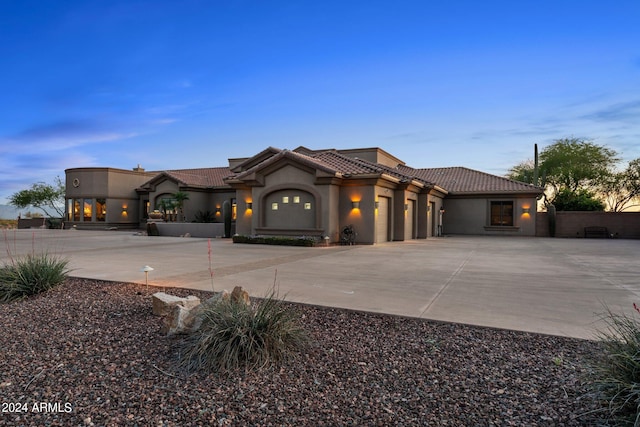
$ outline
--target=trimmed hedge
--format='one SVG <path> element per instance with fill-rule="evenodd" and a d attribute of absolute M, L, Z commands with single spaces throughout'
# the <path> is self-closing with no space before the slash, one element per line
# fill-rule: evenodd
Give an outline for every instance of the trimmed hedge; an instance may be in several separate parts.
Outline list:
<path fill-rule="evenodd" d="M 298 237 L 270 236 L 255 236 L 233 235 L 233 243 L 261 244 L 291 246 L 297 246 L 314 247 L 318 242 L 317 238 L 304 236 Z"/>

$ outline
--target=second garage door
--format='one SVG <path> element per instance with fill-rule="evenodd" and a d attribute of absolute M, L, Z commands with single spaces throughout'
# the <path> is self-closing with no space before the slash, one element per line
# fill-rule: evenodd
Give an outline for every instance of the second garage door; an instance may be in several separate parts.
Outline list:
<path fill-rule="evenodd" d="M 376 243 L 380 243 L 389 241 L 389 233 L 390 199 L 387 197 L 378 197 L 378 206 L 376 222 L 376 237 L 375 239 Z"/>

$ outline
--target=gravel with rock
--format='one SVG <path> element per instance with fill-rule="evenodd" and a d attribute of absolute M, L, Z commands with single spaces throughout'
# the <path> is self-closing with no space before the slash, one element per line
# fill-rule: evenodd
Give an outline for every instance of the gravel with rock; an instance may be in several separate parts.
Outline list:
<path fill-rule="evenodd" d="M 573 426 L 598 424 L 598 420 L 588 413 L 594 410 L 594 401 L 586 396 L 582 381 L 588 356 L 600 351 L 598 343 L 590 341 L 295 304 L 312 342 L 306 351 L 281 366 L 257 372 L 209 373 L 187 373 L 176 367 L 182 336 L 167 337 L 160 332 L 161 320 L 152 314 L 151 298 L 142 285 L 70 278 L 61 286 L 44 294 L 1 306 L 0 321 L 3 331 L 0 337 L 0 425 L 41 426 L 112 426 L 116 425 L 173 426 L 244 425 L 277 426 L 395 425 L 462 426 L 522 425 L 533 426 Z M 211 293 L 167 288 L 166 292 L 180 296 L 195 295 L 205 300 Z"/>

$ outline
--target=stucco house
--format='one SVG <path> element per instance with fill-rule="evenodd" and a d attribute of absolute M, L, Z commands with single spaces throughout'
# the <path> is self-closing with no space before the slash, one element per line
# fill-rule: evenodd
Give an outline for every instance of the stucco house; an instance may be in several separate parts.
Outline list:
<path fill-rule="evenodd" d="M 229 159 L 228 167 L 219 167 L 148 172 L 138 166 L 132 170 L 108 168 L 75 168 L 66 170 L 66 227 L 89 228 L 138 228 L 144 226 L 150 212 L 161 207 L 163 199 L 171 199 L 176 192 L 184 192 L 189 195 L 183 206 L 184 222 L 200 221 L 206 217 L 211 221 L 221 223 L 223 206 L 231 206 L 236 233 L 244 235 L 312 236 L 338 242 L 345 227 L 351 224 L 356 233 L 356 243 L 366 244 L 427 238 L 443 234 L 508 235 L 535 236 L 536 199 L 542 192 L 542 188 L 462 167 L 415 169 L 381 148 L 311 150 L 305 147 L 289 150 L 270 147 L 249 158 Z M 176 220 L 176 212 L 167 212 L 167 220 Z"/>

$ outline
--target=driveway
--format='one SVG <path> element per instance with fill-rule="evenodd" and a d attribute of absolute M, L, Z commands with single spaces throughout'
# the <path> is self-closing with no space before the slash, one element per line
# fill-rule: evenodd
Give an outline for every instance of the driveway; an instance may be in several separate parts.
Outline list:
<path fill-rule="evenodd" d="M 280 294 L 292 301 L 328 306 L 582 338 L 593 338 L 595 330 L 602 327 L 597 315 L 603 312 L 605 303 L 612 311 L 632 314 L 634 302 L 640 303 L 640 240 L 596 239 L 568 239 L 458 236 L 364 246 L 340 246 L 308 248 L 234 244 L 228 239 L 210 239 L 211 258 L 208 239 L 140 236 L 133 232 L 107 231 L 41 230 L 6 230 L 0 261 L 7 262 L 12 255 L 44 251 L 69 257 L 73 276 L 105 280 L 145 283 L 145 275 L 139 270 L 147 264 L 155 269 L 149 273 L 149 285 L 161 287 L 179 287 L 218 291 L 242 285 L 252 296 L 264 296 L 275 283 Z"/>

